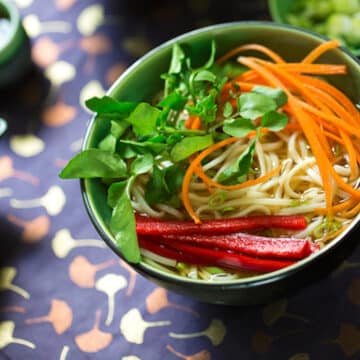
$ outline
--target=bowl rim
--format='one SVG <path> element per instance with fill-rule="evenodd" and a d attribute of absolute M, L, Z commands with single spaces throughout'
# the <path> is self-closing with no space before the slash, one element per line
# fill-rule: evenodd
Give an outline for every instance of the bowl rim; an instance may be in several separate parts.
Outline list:
<path fill-rule="evenodd" d="M 18 49 L 21 45 L 25 37 L 25 34 L 22 25 L 20 13 L 15 3 L 11 0 L 0 0 L 0 8 L 4 9 L 8 14 L 9 17 L 7 19 L 10 21 L 11 27 L 9 34 L 7 36 L 7 40 L 0 48 L 0 65 L 6 62 L 12 58 Z"/>
<path fill-rule="evenodd" d="M 92 206 L 90 196 L 86 190 L 87 186 L 87 182 L 94 179 L 80 179 L 80 188 L 84 204 L 91 221 L 101 237 L 110 248 L 122 259 L 140 273 L 148 275 L 160 281 L 170 281 L 175 285 L 195 285 L 205 289 L 210 288 L 214 290 L 223 290 L 225 285 L 226 288 L 246 288 L 255 287 L 278 281 L 296 274 L 308 267 L 311 264 L 323 258 L 329 253 L 339 247 L 346 237 L 352 233 L 360 224 L 360 213 L 354 218 L 349 226 L 337 237 L 324 247 L 317 252 L 285 268 L 271 272 L 250 277 L 226 280 L 221 281 L 219 280 L 208 281 L 199 279 L 193 279 L 180 276 L 176 274 L 157 269 L 153 266 L 142 261 L 136 264 L 127 262 L 123 257 L 116 245 L 110 232 L 103 228 L 101 222 L 98 218 L 96 211 Z M 109 97 L 116 89 L 118 85 L 132 73 L 137 66 L 161 51 L 165 51 L 175 43 L 191 38 L 196 35 L 224 28 L 246 28 L 247 26 L 254 27 L 268 27 L 276 29 L 282 29 L 302 35 L 306 35 L 320 43 L 330 39 L 310 30 L 305 29 L 287 24 L 281 24 L 270 21 L 235 21 L 231 22 L 226 22 L 199 28 L 182 34 L 170 39 L 155 47 L 137 60 L 124 71 L 110 87 L 106 92 Z M 82 150 L 86 150 L 96 116 L 94 113 L 88 123 L 83 142 Z M 342 52 L 358 67 L 360 73 L 360 60 L 355 56 L 346 48 L 341 46 L 335 50 Z"/>

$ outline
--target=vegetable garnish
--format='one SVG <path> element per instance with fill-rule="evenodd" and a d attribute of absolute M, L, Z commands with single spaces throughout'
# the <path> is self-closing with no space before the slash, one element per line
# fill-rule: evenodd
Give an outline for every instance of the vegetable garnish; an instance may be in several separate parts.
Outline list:
<path fill-rule="evenodd" d="M 86 104 L 109 131 L 96 148 L 82 151 L 72 159 L 59 175 L 63 178 L 98 178 L 107 190 L 107 202 L 112 211 L 109 227 L 120 252 L 127 261 L 137 263 L 143 258 L 177 273 L 185 274 L 188 267 L 201 266 L 200 274 L 206 272 L 207 267 L 217 267 L 247 274 L 272 271 L 288 266 L 317 251 L 346 228 L 359 210 L 360 139 L 360 113 L 350 99 L 334 86 L 316 75 L 341 77 L 347 70 L 343 64 L 314 63 L 321 55 L 340 44 L 330 40 L 316 47 L 300 62 L 289 63 L 274 51 L 260 44 L 246 44 L 233 49 L 216 60 L 216 45 L 213 41 L 202 66 L 194 66 L 189 48 L 184 44 L 174 44 L 169 71 L 161 76 L 164 80 L 164 91 L 156 96 L 154 102 L 122 102 L 107 96 L 89 99 Z M 258 51 L 262 57 L 254 56 Z"/>
<path fill-rule="evenodd" d="M 232 234 L 212 235 L 197 234 L 187 235 L 161 235 L 155 238 L 161 243 L 171 245 L 175 243 L 185 243 L 189 245 L 211 248 L 216 248 L 257 257 L 268 258 L 273 259 L 277 258 L 290 259 L 303 259 L 312 253 L 312 249 L 309 240 L 290 238 L 275 238 L 265 237 L 241 233 L 230 233 Z"/>
<path fill-rule="evenodd" d="M 244 231 L 260 230 L 265 229 L 277 228 L 293 230 L 302 230 L 306 228 L 307 224 L 305 217 L 301 215 L 283 216 L 279 215 L 253 216 L 223 219 L 204 220 L 201 224 L 196 224 L 191 221 L 167 220 L 161 220 L 139 215 L 136 215 L 136 230 L 139 235 L 159 236 L 162 235 L 181 235 L 202 234 L 229 234 Z"/>

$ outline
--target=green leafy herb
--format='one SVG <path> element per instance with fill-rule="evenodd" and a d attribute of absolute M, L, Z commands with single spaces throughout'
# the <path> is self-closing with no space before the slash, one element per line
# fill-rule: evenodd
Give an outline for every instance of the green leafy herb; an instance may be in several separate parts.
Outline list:
<path fill-rule="evenodd" d="M 282 130 L 288 123 L 288 118 L 285 114 L 277 112 L 278 111 L 270 111 L 263 115 L 263 116 L 261 120 L 261 127 L 265 127 L 269 130 L 276 132 Z"/>
<path fill-rule="evenodd" d="M 127 120 L 132 126 L 135 135 L 139 137 L 151 136 L 157 133 L 156 124 L 161 111 L 158 109 L 146 103 L 139 103 L 134 110 L 127 119 Z"/>
<path fill-rule="evenodd" d="M 213 144 L 213 140 L 212 135 L 206 135 L 204 136 L 200 136 L 186 137 L 179 142 L 175 144 L 170 153 L 171 158 L 175 163 L 185 159 L 196 152 L 204 149 L 208 147 Z"/>
<path fill-rule="evenodd" d="M 238 137 L 240 138 L 247 135 L 252 131 L 256 129 L 256 127 L 252 121 L 248 119 L 244 118 L 238 118 L 236 119 L 228 119 L 224 121 L 223 131 L 227 134 L 234 137 Z"/>
<path fill-rule="evenodd" d="M 83 151 L 70 160 L 70 161 L 60 174 L 60 177 L 64 179 L 77 178 L 120 178 L 127 175 L 127 167 L 125 163 L 118 154 L 115 154 L 110 152 L 97 149 L 89 149 Z"/>
<path fill-rule="evenodd" d="M 149 141 L 140 141 L 124 140 L 120 140 L 120 143 L 131 145 L 133 148 L 137 148 L 137 149 L 141 154 L 145 151 L 150 151 L 157 155 L 159 153 L 168 147 L 166 143 L 162 143 Z"/>
<path fill-rule="evenodd" d="M 239 98 L 238 104 L 239 110 L 240 115 L 244 117 L 249 119 L 254 120 L 262 116 L 266 113 L 277 109 L 277 105 L 275 101 L 271 98 L 263 94 L 252 92 L 242 94 Z"/>
<path fill-rule="evenodd" d="M 233 113 L 233 108 L 230 102 L 226 102 L 224 106 L 223 113 L 223 114 L 225 118 L 229 118 Z"/>
<path fill-rule="evenodd" d="M 88 99 L 85 103 L 88 109 L 94 112 L 101 114 L 111 114 L 115 118 L 123 118 L 127 116 L 134 110 L 138 103 L 132 102 L 120 102 L 108 96 L 105 96 L 101 98 L 95 97 Z"/>
<path fill-rule="evenodd" d="M 124 258 L 133 263 L 138 263 L 141 259 L 141 257 L 136 234 L 136 222 L 130 199 L 125 186 L 119 199 L 112 212 L 112 215 L 109 226 L 111 231 L 114 236 L 116 244 L 121 251 Z"/>
<path fill-rule="evenodd" d="M 161 108 L 169 108 L 175 110 L 182 110 L 187 102 L 187 98 L 184 96 L 176 92 L 174 92 L 168 95 L 159 102 L 158 105 Z"/>
<path fill-rule="evenodd" d="M 256 142 L 257 138 L 255 138 L 250 145 L 239 157 L 236 161 L 225 169 L 219 174 L 218 181 L 222 183 L 234 180 L 236 181 L 239 178 L 247 174 L 251 167 L 255 150 Z"/>
<path fill-rule="evenodd" d="M 265 86 L 258 85 L 253 87 L 252 92 L 265 95 L 266 96 L 274 100 L 277 105 L 278 109 L 279 108 L 283 106 L 287 103 L 288 99 L 288 98 L 285 92 L 281 89 L 277 88 L 273 88 Z"/>
<path fill-rule="evenodd" d="M 107 203 L 112 209 L 116 206 L 124 192 L 128 185 L 128 180 L 123 180 L 123 181 L 112 183 L 109 187 L 107 193 Z"/>
<path fill-rule="evenodd" d="M 154 163 L 154 159 L 152 155 L 150 154 L 140 155 L 133 161 L 130 167 L 130 173 L 134 175 L 138 175 L 143 174 L 149 172 L 152 168 Z"/>

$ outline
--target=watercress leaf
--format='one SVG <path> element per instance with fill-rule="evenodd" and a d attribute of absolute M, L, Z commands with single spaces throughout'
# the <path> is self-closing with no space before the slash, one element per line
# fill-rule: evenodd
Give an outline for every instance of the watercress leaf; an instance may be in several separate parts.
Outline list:
<path fill-rule="evenodd" d="M 158 203 L 165 202 L 170 196 L 168 189 L 164 180 L 164 169 L 160 169 L 158 166 L 154 165 L 152 173 L 150 178 L 146 186 L 145 193 L 145 199 L 150 205 Z"/>
<path fill-rule="evenodd" d="M 118 118 L 123 118 L 127 116 L 134 110 L 138 103 L 132 102 L 121 102 L 114 99 L 108 96 L 104 96 L 100 98 L 98 97 L 93 97 L 87 100 L 86 100 L 85 104 L 89 110 L 98 113 L 116 113 Z"/>
<path fill-rule="evenodd" d="M 183 180 L 185 173 L 184 169 L 176 164 L 175 164 L 165 168 L 164 175 L 164 179 L 168 189 L 169 193 L 173 194 L 177 192 L 181 187 L 183 182 Z"/>
<path fill-rule="evenodd" d="M 107 194 L 107 204 L 112 208 L 114 208 L 123 194 L 128 183 L 128 179 L 123 181 L 117 182 L 111 184 L 108 189 Z"/>
<path fill-rule="evenodd" d="M 136 158 L 132 163 L 130 167 L 130 173 L 134 175 L 138 175 L 143 174 L 148 172 L 152 169 L 154 161 L 154 159 L 152 155 L 148 153 L 141 156 L 141 155 Z"/>
<path fill-rule="evenodd" d="M 140 262 L 141 258 L 136 232 L 136 222 L 131 202 L 126 190 L 125 186 L 121 195 L 115 207 L 114 207 L 110 221 L 110 229 L 115 239 L 116 245 L 126 260 L 132 263 L 136 263 Z"/>
<path fill-rule="evenodd" d="M 213 122 L 216 118 L 218 107 L 216 103 L 216 93 L 214 92 L 210 92 L 207 96 L 201 97 L 197 102 L 195 106 L 190 105 L 185 108 L 190 112 L 190 114 L 198 116 L 204 121 L 208 123 Z"/>
<path fill-rule="evenodd" d="M 272 99 L 276 102 L 278 108 L 283 106 L 287 103 L 288 99 L 287 95 L 282 89 L 278 88 L 273 88 L 265 86 L 260 85 L 256 85 L 252 90 L 252 92 L 265 95 Z"/>
<path fill-rule="evenodd" d="M 267 128 L 272 131 L 279 131 L 283 129 L 288 123 L 288 118 L 286 114 L 277 112 L 278 111 L 271 111 L 265 114 L 264 114 L 261 120 L 261 126 Z"/>
<path fill-rule="evenodd" d="M 178 74 L 181 72 L 184 61 L 186 57 L 185 53 L 182 48 L 179 44 L 175 43 L 173 47 L 172 48 L 172 52 L 170 65 L 168 73 L 171 74 Z"/>
<path fill-rule="evenodd" d="M 247 135 L 252 131 L 256 129 L 256 127 L 251 120 L 244 118 L 238 118 L 236 119 L 228 119 L 224 121 L 223 130 L 223 132 L 231 136 L 235 137 L 239 137 L 239 138 Z"/>
<path fill-rule="evenodd" d="M 238 100 L 238 106 L 240 115 L 246 118 L 253 120 L 258 118 L 262 116 L 266 113 L 277 109 L 277 105 L 275 101 L 269 97 L 265 95 L 252 92 L 248 92 L 250 93 L 245 93 L 240 96 Z"/>
<path fill-rule="evenodd" d="M 161 100 L 158 104 L 159 108 L 170 108 L 177 111 L 182 110 L 185 105 L 187 101 L 187 98 L 180 94 L 176 92 L 172 92 Z"/>
<path fill-rule="evenodd" d="M 121 142 L 120 141 L 117 145 L 116 150 L 117 153 L 121 158 L 129 160 L 138 156 L 140 152 L 138 151 L 136 151 L 136 147 L 132 146 L 132 145 Z"/>
<path fill-rule="evenodd" d="M 130 125 L 131 124 L 124 120 L 112 120 L 111 123 L 110 133 L 117 139 L 119 139 L 124 133 Z"/>
<path fill-rule="evenodd" d="M 251 167 L 255 150 L 256 140 L 255 139 L 249 146 L 239 157 L 239 158 L 220 173 L 218 179 L 219 182 L 222 183 L 229 181 L 235 178 L 238 178 L 248 173 Z"/>
<path fill-rule="evenodd" d="M 213 144 L 213 140 L 212 135 L 208 134 L 210 135 L 200 136 L 186 137 L 179 142 L 175 144 L 170 153 L 171 158 L 173 162 L 178 162 L 187 158 L 191 155 L 196 152 L 204 149 L 208 147 Z"/>
<path fill-rule="evenodd" d="M 232 61 L 227 61 L 224 65 L 212 68 L 212 69 L 215 73 L 226 77 L 231 79 L 241 75 L 242 74 L 248 70 L 248 68 L 236 62 Z"/>
<path fill-rule="evenodd" d="M 120 140 L 120 143 L 127 144 L 132 146 L 136 149 L 140 151 L 141 149 L 150 151 L 156 154 L 160 153 L 167 148 L 168 145 L 165 143 L 159 143 L 148 141 L 141 142 L 129 140 Z"/>
<path fill-rule="evenodd" d="M 247 174 L 249 171 L 251 167 L 253 161 L 254 151 L 255 153 L 256 140 L 250 144 L 250 145 L 240 156 L 238 160 L 238 164 L 239 170 L 237 177 L 239 177 Z"/>
<path fill-rule="evenodd" d="M 172 145 L 173 145 L 180 141 L 182 138 L 181 134 L 177 133 L 172 133 L 174 134 L 169 135 L 166 140 L 167 144 Z"/>
<path fill-rule="evenodd" d="M 117 140 L 112 134 L 108 134 L 98 145 L 98 148 L 101 150 L 111 152 L 115 152 L 116 148 L 116 144 Z"/>
<path fill-rule="evenodd" d="M 156 134 L 156 127 L 157 119 L 161 112 L 160 110 L 152 106 L 147 103 L 140 103 L 134 110 L 126 120 L 133 126 L 133 130 L 136 136 L 141 137 L 146 136 L 150 136 Z"/>
<path fill-rule="evenodd" d="M 233 113 L 233 108 L 230 102 L 226 102 L 224 106 L 223 113 L 223 114 L 225 118 L 229 118 Z"/>
<path fill-rule="evenodd" d="M 196 73 L 194 77 L 194 81 L 205 81 L 213 83 L 215 82 L 217 78 L 215 74 L 208 70 L 203 70 L 196 72 Z"/>
<path fill-rule="evenodd" d="M 112 153 L 108 151 L 104 151 L 99 149 L 89 149 L 81 152 L 72 158 L 62 171 L 59 176 L 64 179 L 77 178 L 120 178 L 127 175 L 127 167 L 125 163 L 118 154 Z"/>

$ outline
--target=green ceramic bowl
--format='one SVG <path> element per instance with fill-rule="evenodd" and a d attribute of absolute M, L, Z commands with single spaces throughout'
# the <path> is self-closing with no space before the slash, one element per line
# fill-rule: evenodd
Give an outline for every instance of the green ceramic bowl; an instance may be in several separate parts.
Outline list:
<path fill-rule="evenodd" d="M 215 40 L 218 45 L 219 55 L 232 48 L 241 44 L 255 42 L 269 46 L 290 61 L 299 61 L 313 48 L 325 40 L 315 34 L 290 27 L 266 22 L 236 22 L 207 27 L 187 33 L 163 44 L 151 51 L 132 65 L 114 84 L 107 94 L 123 101 L 149 101 L 163 86 L 160 75 L 168 70 L 172 46 L 176 42 L 190 44 L 198 61 L 204 61 L 211 39 Z M 295 289 L 299 289 L 304 285 L 317 280 L 335 266 L 354 247 L 355 237 L 351 235 L 357 229 L 358 220 L 346 230 L 343 235 L 332 242 L 326 248 L 288 268 L 268 274 L 246 279 L 220 282 L 208 282 L 184 278 L 161 271 L 144 263 L 131 265 L 142 275 L 159 285 L 185 295 L 210 303 L 239 305 L 264 303 L 276 297 L 282 296 Z M 108 226 L 111 211 L 106 204 L 106 191 L 99 181 L 93 179 L 81 181 L 83 198 L 89 216 L 100 235 L 113 251 L 121 257 Z M 355 102 L 360 102 L 360 63 L 344 49 L 335 49 L 323 56 L 322 62 L 345 63 L 350 71 L 348 76 L 334 77 L 331 81 L 348 95 Z M 108 131 L 109 124 L 97 121 L 94 117 L 89 125 L 84 143 L 84 149 L 95 147 Z"/>
<path fill-rule="evenodd" d="M 31 63 L 31 58 L 30 43 L 22 24 L 19 12 L 15 4 L 12 0 L 0 0 L 0 87 L 10 84 L 20 79 L 29 67 Z"/>
<path fill-rule="evenodd" d="M 295 0 L 268 0 L 268 6 L 270 13 L 271 16 L 274 21 L 281 24 L 289 24 L 287 18 L 288 15 L 291 11 L 294 5 Z M 352 49 L 350 51 L 357 56 L 360 56 L 360 47 L 350 47 L 350 44 L 348 49 Z"/>

